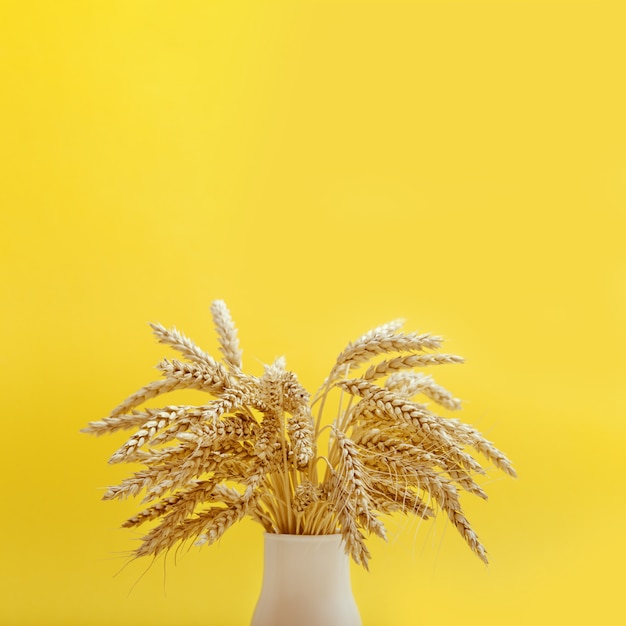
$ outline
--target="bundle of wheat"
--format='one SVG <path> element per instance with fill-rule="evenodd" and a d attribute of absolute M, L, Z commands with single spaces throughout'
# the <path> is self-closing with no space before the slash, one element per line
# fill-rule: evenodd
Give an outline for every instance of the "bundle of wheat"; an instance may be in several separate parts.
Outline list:
<path fill-rule="evenodd" d="M 459 491 L 487 497 L 474 478 L 486 472 L 467 450 L 473 449 L 510 476 L 516 475 L 509 459 L 473 427 L 437 414 L 412 398 L 420 395 L 449 410 L 459 410 L 461 402 L 427 375 L 412 369 L 463 361 L 459 356 L 437 353 L 443 339 L 429 334 L 401 333 L 402 321 L 395 321 L 376 328 L 345 347 L 313 400 L 281 358 L 267 367 L 260 378 L 244 373 L 236 328 L 225 304 L 216 300 L 211 308 L 224 363 L 215 360 L 177 330 L 151 324 L 157 339 L 178 351 L 186 361 L 164 359 L 158 366 L 164 378 L 139 389 L 102 420 L 92 422 L 83 431 L 95 435 L 133 429 L 133 434 L 112 456 L 109 463 L 136 462 L 145 467 L 106 492 L 104 500 L 140 495 L 149 506 L 123 524 L 131 528 L 153 520 L 160 520 L 145 536 L 133 556 L 156 555 L 184 541 L 213 544 L 234 523 L 247 515 L 260 523 L 267 532 L 295 534 L 342 534 L 345 548 L 355 561 L 366 567 L 370 555 L 365 543 L 366 533 L 386 537 L 380 516 L 400 511 L 428 519 L 443 510 L 476 555 L 487 563 L 486 553 L 461 509 Z M 151 398 L 179 389 L 196 389 L 207 393 L 211 400 L 200 406 L 183 405 L 136 409 Z M 349 395 L 332 422 L 325 426 L 323 416 L 327 398 L 333 392 Z M 327 454 L 318 452 L 321 433 L 330 429 Z M 370 365 L 360 377 L 353 372 Z M 386 360 L 371 364 L 380 355 Z"/>

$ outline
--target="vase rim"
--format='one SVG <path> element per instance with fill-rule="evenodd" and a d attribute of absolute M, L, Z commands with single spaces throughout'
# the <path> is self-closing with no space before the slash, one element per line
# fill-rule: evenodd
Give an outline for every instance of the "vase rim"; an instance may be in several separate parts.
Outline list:
<path fill-rule="evenodd" d="M 265 532 L 264 536 L 273 540 L 290 541 L 325 541 L 335 540 L 342 537 L 341 533 L 323 534 L 301 534 L 279 533 L 273 533 Z"/>

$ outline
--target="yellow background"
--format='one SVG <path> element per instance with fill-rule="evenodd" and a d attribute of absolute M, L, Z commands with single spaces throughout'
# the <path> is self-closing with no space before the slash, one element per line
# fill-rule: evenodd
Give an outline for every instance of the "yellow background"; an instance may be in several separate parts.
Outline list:
<path fill-rule="evenodd" d="M 115 577 L 139 534 L 117 528 L 140 504 L 101 502 L 102 488 L 119 481 L 128 470 L 105 462 L 124 437 L 90 438 L 77 432 L 155 376 L 154 364 L 169 351 L 154 342 L 146 321 L 178 326 L 209 351 L 217 352 L 207 307 L 214 298 L 225 298 L 239 327 L 249 371 L 283 353 L 308 389 L 316 388 L 347 341 L 378 324 L 403 315 L 411 328 L 445 335 L 447 350 L 466 356 L 466 364 L 433 372 L 466 401 L 462 418 L 478 426 L 513 458 L 521 478 L 515 481 L 490 473 L 488 504 L 464 499 L 470 519 L 490 553 L 491 565 L 485 568 L 442 520 L 421 526 L 395 521 L 388 546 L 373 538 L 370 574 L 353 568 L 353 586 L 365 625 L 615 623 L 623 613 L 625 426 L 626 282 L 626 98 L 624 87 L 626 9 L 622 2 L 156 2 L 1 1 L 0 6 L 0 126 L 2 466 L 0 623 L 8 625 L 232 625 L 248 623 L 261 583 L 262 531 L 246 520 L 211 548 L 193 549 L 164 575 L 163 563 L 134 562 Z"/>

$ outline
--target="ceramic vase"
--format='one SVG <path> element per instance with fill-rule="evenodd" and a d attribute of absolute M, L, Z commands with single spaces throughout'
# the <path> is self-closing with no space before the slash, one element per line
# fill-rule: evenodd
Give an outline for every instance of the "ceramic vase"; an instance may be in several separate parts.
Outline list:
<path fill-rule="evenodd" d="M 361 626 L 362 622 L 351 590 L 349 561 L 343 547 L 341 535 L 295 535 L 266 533 L 264 541 L 264 569 L 261 593 L 250 626 Z"/>

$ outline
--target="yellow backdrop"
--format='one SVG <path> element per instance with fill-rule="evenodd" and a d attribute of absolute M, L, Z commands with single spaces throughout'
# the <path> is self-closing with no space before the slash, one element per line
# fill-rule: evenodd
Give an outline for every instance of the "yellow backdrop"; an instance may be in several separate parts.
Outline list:
<path fill-rule="evenodd" d="M 419 527 L 396 519 L 388 546 L 373 538 L 371 572 L 353 569 L 353 586 L 365 625 L 615 623 L 623 609 L 625 424 L 626 284 L 626 174 L 625 9 L 622 2 L 225 2 L 191 1 L 28 2 L 0 2 L 0 126 L 2 465 L 0 624 L 17 625 L 241 625 L 251 616 L 261 582 L 262 530 L 247 520 L 229 531 L 218 545 L 186 552 L 177 563 L 134 562 L 118 574 L 140 534 L 117 527 L 140 506 L 138 502 L 100 502 L 104 486 L 118 482 L 128 470 L 105 462 L 124 436 L 96 439 L 78 433 L 87 421 L 100 418 L 128 394 L 156 377 L 153 365 L 169 351 L 153 341 L 147 321 L 177 326 L 215 353 L 208 306 L 216 297 L 226 299 L 238 324 L 247 367 L 253 372 L 280 354 L 313 391 L 347 341 L 379 323 L 403 316 L 411 328 L 445 335 L 447 350 L 464 355 L 467 363 L 435 372 L 466 402 L 462 418 L 484 430 L 516 463 L 518 481 L 491 474 L 488 504 L 465 498 L 469 516 L 491 555 L 486 569 L 442 520 Z"/>

